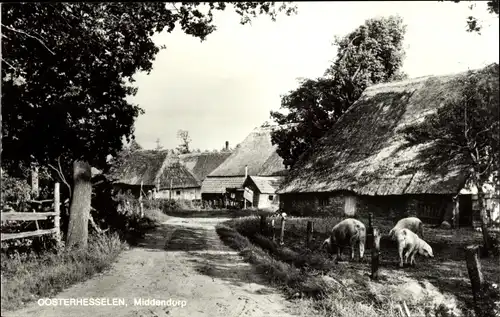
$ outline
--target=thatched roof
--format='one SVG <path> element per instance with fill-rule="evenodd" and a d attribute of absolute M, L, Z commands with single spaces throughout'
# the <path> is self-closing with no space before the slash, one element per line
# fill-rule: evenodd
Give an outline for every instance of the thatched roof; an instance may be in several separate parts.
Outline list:
<path fill-rule="evenodd" d="M 246 184 L 252 183 L 256 186 L 260 193 L 267 194 L 274 194 L 279 187 L 282 182 L 284 178 L 283 176 L 248 176 L 243 185 L 244 187 L 248 185 Z"/>
<path fill-rule="evenodd" d="M 226 188 L 241 188 L 245 178 L 244 176 L 232 176 L 228 177 L 208 177 L 202 182 L 201 193 L 221 194 L 226 193 Z"/>
<path fill-rule="evenodd" d="M 197 153 L 183 154 L 179 156 L 182 163 L 193 173 L 200 183 L 201 187 L 201 183 L 206 177 L 210 173 L 221 164 L 232 154 L 229 150 L 225 152 L 210 153 Z"/>
<path fill-rule="evenodd" d="M 162 151 L 144 150 L 139 151 L 135 151 L 129 154 L 124 160 L 120 166 L 113 171 L 112 176 L 117 184 L 136 185 L 140 185 L 142 180 L 144 186 L 154 186 L 156 183 L 156 177 L 162 166 L 169 152 Z"/>
<path fill-rule="evenodd" d="M 279 176 L 286 175 L 287 171 L 283 165 L 283 161 L 276 152 L 276 146 L 272 145 L 271 140 L 271 132 L 274 126 L 268 126 L 255 128 L 240 144 L 227 159 L 209 174 L 202 183 L 202 193 L 225 193 L 227 188 L 241 188 L 245 179 L 245 167 L 248 166 L 248 175 L 261 176 Z"/>
<path fill-rule="evenodd" d="M 116 179 L 115 184 L 133 185 L 140 185 L 142 181 L 143 186 L 156 186 L 159 180 L 160 189 L 169 189 L 171 185 L 173 189 L 199 187 L 200 183 L 187 167 L 182 164 L 177 156 L 170 154 L 166 151 L 141 150 L 132 152 L 123 163 L 120 167 L 116 169 L 113 176 Z"/>
<path fill-rule="evenodd" d="M 360 97 L 339 120 L 327 134 L 299 159 L 278 191 L 280 193 L 332 192 L 342 190 L 349 190 L 362 195 L 372 195 L 431 194 L 456 194 L 464 184 L 466 176 L 465 169 L 451 158 L 437 165 L 446 166 L 446 173 L 431 172 L 423 167 L 428 165 L 435 158 L 424 155 L 433 144 L 409 146 L 402 131 L 405 127 L 421 122 L 424 118 L 446 102 L 459 97 L 462 85 L 456 80 L 464 77 L 466 73 L 435 77 L 425 77 L 398 82 L 375 85 L 366 89 Z"/>
<path fill-rule="evenodd" d="M 276 154 L 276 146 L 272 145 L 271 140 L 271 132 L 274 127 L 271 126 L 267 127 L 259 127 L 254 129 L 222 164 L 209 174 L 210 177 L 245 176 L 245 166 L 248 166 L 248 175 L 259 175 L 263 176 L 282 175 L 286 175 L 286 170 L 281 158 Z"/>

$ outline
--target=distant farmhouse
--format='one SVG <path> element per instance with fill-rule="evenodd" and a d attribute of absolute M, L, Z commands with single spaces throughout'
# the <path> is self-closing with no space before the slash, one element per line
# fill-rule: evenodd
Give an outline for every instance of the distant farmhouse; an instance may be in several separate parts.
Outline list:
<path fill-rule="evenodd" d="M 295 165 L 277 192 L 280 196 L 281 207 L 288 212 L 305 214 L 320 213 L 342 213 L 349 215 L 372 212 L 379 215 L 399 217 L 410 214 L 415 215 L 427 221 L 438 223 L 444 220 L 450 221 L 453 208 L 459 208 L 459 220 L 461 225 L 470 225 L 472 221 L 472 204 L 471 195 L 463 194 L 459 195 L 458 206 L 453 202 L 453 197 L 463 190 L 468 172 L 451 157 L 445 162 L 440 162 L 447 168 L 444 173 L 437 171 L 431 172 L 424 170 L 423 166 L 436 158 L 425 155 L 428 145 L 406 146 L 402 129 L 410 125 L 418 123 L 448 100 L 457 97 L 459 84 L 457 80 L 466 73 L 445 76 L 417 78 L 405 81 L 374 85 L 366 89 L 361 96 L 348 110 L 325 136 L 317 142 L 311 150 L 303 155 Z"/>
<path fill-rule="evenodd" d="M 149 191 L 156 198 L 163 198 L 179 200 L 201 200 L 201 185 L 204 178 L 224 161 L 228 158 L 231 152 L 225 151 L 218 153 L 211 152 L 176 155 L 167 150 L 162 151 L 150 150 L 140 150 L 132 152 L 123 164 L 113 173 L 114 183 L 115 187 L 123 191 L 130 191 L 135 196 L 139 196 L 142 184 L 143 195 L 147 195 Z"/>
<path fill-rule="evenodd" d="M 246 179 L 243 184 L 244 192 L 244 198 L 247 199 L 249 207 L 254 207 L 260 209 L 267 209 L 275 211 L 279 209 L 279 197 L 276 192 L 283 180 L 285 176 L 251 176 L 249 175 Z"/>
<path fill-rule="evenodd" d="M 275 192 L 287 172 L 282 160 L 276 152 L 276 147 L 271 144 L 271 136 L 272 126 L 255 128 L 223 163 L 211 172 L 203 181 L 201 191 L 203 201 L 212 206 L 225 207 L 230 206 L 241 207 L 270 208 L 274 206 L 277 208 L 279 204 L 279 198 Z"/>

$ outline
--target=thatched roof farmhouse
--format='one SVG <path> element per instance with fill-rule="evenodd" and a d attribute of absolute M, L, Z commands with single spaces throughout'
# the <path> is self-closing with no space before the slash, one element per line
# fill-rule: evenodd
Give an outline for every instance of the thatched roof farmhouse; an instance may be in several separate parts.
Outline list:
<path fill-rule="evenodd" d="M 283 207 L 301 213 L 320 211 L 338 212 L 343 210 L 348 213 L 370 209 L 377 209 L 384 213 L 397 211 L 409 213 L 418 213 L 420 217 L 438 222 L 442 220 L 445 213 L 451 208 L 451 196 L 457 194 L 464 185 L 467 175 L 466 169 L 452 157 L 443 162 L 432 162 L 441 169 L 432 172 L 422 167 L 428 166 L 429 161 L 438 159 L 426 154 L 434 144 L 420 144 L 412 147 L 407 144 L 402 130 L 409 125 L 417 124 L 443 104 L 460 96 L 460 80 L 466 73 L 445 76 L 431 76 L 390 83 L 374 85 L 366 89 L 361 96 L 346 112 L 326 135 L 316 143 L 314 147 L 300 158 L 283 183 L 278 191 Z M 460 200 L 463 208 L 471 203 Z"/>
<path fill-rule="evenodd" d="M 200 199 L 201 184 L 204 178 L 230 155 L 230 152 L 216 153 L 196 153 L 180 155 L 173 154 L 168 151 L 140 150 L 131 153 L 120 167 L 114 173 L 115 185 L 124 189 L 130 189 L 135 193 L 142 183 L 144 191 L 157 189 L 159 198 L 190 199 Z"/>
<path fill-rule="evenodd" d="M 287 171 L 276 151 L 276 147 L 271 142 L 271 137 L 272 125 L 265 127 L 257 127 L 247 136 L 226 160 L 209 174 L 202 183 L 202 195 L 203 199 L 212 201 L 221 199 L 227 193 L 231 193 L 233 200 L 243 200 L 243 186 L 246 176 L 250 175 L 255 176 L 281 176 L 286 175 Z"/>

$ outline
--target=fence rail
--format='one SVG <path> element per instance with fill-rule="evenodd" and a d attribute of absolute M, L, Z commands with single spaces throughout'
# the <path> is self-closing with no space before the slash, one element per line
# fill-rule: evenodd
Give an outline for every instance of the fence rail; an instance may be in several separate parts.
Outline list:
<path fill-rule="evenodd" d="M 40 213 L 36 212 L 32 213 L 26 212 L 3 212 L 1 215 L 1 220 L 2 222 L 7 221 L 30 221 L 45 220 L 49 217 L 56 216 L 59 214 L 55 212 L 44 212 Z"/>
<path fill-rule="evenodd" d="M 61 239 L 60 228 L 60 187 L 59 183 L 54 183 L 54 197 L 53 199 L 38 201 L 32 201 L 30 202 L 40 204 L 53 202 L 54 212 L 15 212 L 11 211 L 7 212 L 1 212 L 1 223 L 9 221 L 35 221 L 38 230 L 15 233 L 1 233 L 1 241 L 25 238 L 50 234 L 54 234 L 57 241 L 59 243 Z M 54 228 L 48 229 L 38 229 L 38 220 L 46 220 L 50 217 L 54 217 Z"/>

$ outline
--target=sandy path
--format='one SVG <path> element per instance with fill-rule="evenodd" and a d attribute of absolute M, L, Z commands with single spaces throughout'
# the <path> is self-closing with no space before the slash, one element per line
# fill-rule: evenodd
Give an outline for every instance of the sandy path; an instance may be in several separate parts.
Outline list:
<path fill-rule="evenodd" d="M 152 316 L 222 316 L 226 317 L 241 316 L 261 316 L 280 317 L 291 316 L 293 305 L 273 290 L 263 285 L 262 279 L 249 264 L 243 262 L 237 253 L 222 244 L 214 229 L 216 223 L 226 219 L 220 218 L 174 218 L 170 219 L 157 230 L 149 234 L 140 245 L 123 252 L 110 270 L 83 283 L 73 286 L 53 298 L 119 298 L 125 300 L 126 305 L 112 306 L 39 306 L 36 302 L 25 308 L 14 312 L 2 313 L 3 317 L 26 316 L 83 317 L 114 316 Z M 185 300 L 185 307 L 161 306 L 134 306 L 134 298 L 169 300 Z"/>

